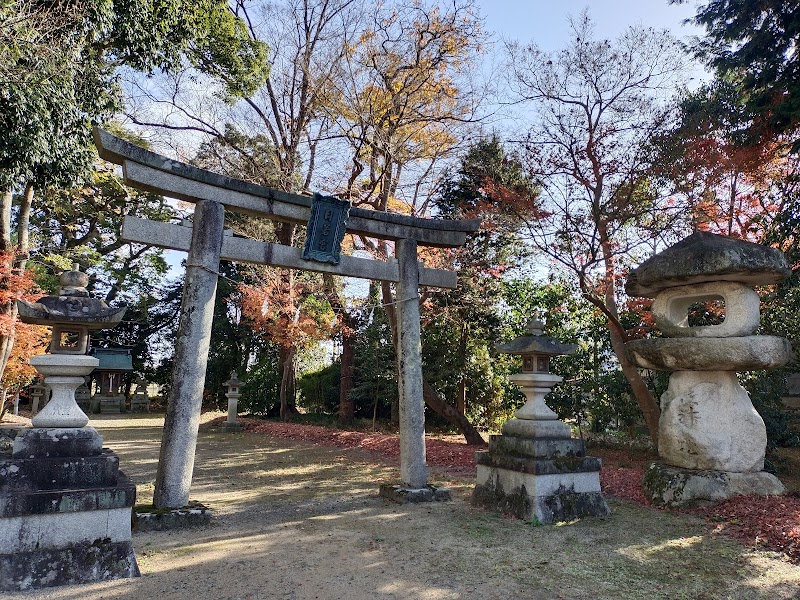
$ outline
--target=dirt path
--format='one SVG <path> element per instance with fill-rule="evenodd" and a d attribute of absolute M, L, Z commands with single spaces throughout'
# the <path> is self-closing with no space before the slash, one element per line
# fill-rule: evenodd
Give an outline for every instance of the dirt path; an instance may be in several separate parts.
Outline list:
<path fill-rule="evenodd" d="M 69 600 L 128 599 L 156 600 L 389 599 L 630 599 L 800 598 L 800 568 L 787 563 L 774 554 L 751 552 L 728 538 L 711 534 L 699 519 L 612 501 L 613 517 L 553 527 L 538 527 L 473 508 L 467 503 L 471 481 L 449 480 L 455 499 L 450 503 L 396 506 L 377 497 L 377 481 L 395 478 L 397 469 L 370 452 L 321 447 L 246 433 L 201 431 L 192 497 L 216 509 L 215 525 L 204 529 L 133 534 L 142 578 L 9 595 L 4 597 Z M 120 453 L 123 469 L 136 481 L 142 503 L 151 496 L 161 432 L 159 418 L 126 416 L 101 418 L 91 423 L 103 433 L 107 445 Z M 435 470 L 431 480 L 447 481 L 443 471 Z"/>

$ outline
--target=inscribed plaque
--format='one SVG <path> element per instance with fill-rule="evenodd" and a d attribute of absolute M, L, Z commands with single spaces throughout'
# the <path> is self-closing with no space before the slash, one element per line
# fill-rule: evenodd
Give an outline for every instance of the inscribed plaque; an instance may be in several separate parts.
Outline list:
<path fill-rule="evenodd" d="M 312 201 L 311 214 L 307 226 L 307 236 L 302 256 L 303 259 L 334 264 L 339 264 L 340 258 L 341 245 L 346 229 L 346 224 L 349 213 L 350 205 L 348 201 L 329 196 L 314 194 Z"/>

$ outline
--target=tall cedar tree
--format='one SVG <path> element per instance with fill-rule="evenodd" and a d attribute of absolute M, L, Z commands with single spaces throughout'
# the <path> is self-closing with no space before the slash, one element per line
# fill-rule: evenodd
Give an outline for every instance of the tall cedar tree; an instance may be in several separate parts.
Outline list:
<path fill-rule="evenodd" d="M 755 117 L 748 129 L 754 139 L 775 134 L 789 133 L 794 136 L 793 151 L 800 150 L 800 141 L 795 132 L 800 124 L 800 54 L 797 49 L 800 38 L 800 4 L 790 0 L 713 0 L 700 5 L 692 22 L 706 29 L 706 36 L 696 44 L 695 51 L 725 80 L 737 82 L 741 98 Z M 687 0 L 670 0 L 681 4 Z"/>
<path fill-rule="evenodd" d="M 521 210 L 534 211 L 536 190 L 525 174 L 520 159 L 506 153 L 497 136 L 479 140 L 470 147 L 462 158 L 458 170 L 444 181 L 441 192 L 435 197 L 434 205 L 444 218 L 482 218 L 481 230 L 468 239 L 464 247 L 449 251 L 454 267 L 458 269 L 458 289 L 433 292 L 423 309 L 424 343 L 426 370 L 430 375 L 432 385 L 446 397 L 454 398 L 458 413 L 466 416 L 469 402 L 482 401 L 483 412 L 487 413 L 500 391 L 489 391 L 495 384 L 491 381 L 484 381 L 482 386 L 473 375 L 477 362 L 484 365 L 477 369 L 488 375 L 493 369 L 485 362 L 493 353 L 493 344 L 499 341 L 501 320 L 500 311 L 504 288 L 502 278 L 517 266 L 523 248 L 516 233 L 520 223 L 515 215 Z M 451 351 L 445 357 L 438 351 L 445 348 Z"/>

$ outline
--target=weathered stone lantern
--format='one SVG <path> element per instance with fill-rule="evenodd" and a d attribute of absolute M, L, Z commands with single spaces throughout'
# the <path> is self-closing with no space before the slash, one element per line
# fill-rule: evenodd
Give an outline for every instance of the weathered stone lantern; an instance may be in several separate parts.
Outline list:
<path fill-rule="evenodd" d="M 41 407 L 46 403 L 49 398 L 49 390 L 44 384 L 36 384 L 31 386 L 30 385 L 31 401 L 31 411 L 33 415 L 37 414 Z"/>
<path fill-rule="evenodd" d="M 550 357 L 570 354 L 578 348 L 576 344 L 564 344 L 554 339 L 543 335 L 543 323 L 537 319 L 532 319 L 527 326 L 527 334 L 509 342 L 496 345 L 497 350 L 502 353 L 522 356 L 522 373 L 510 375 L 509 380 L 518 385 L 528 401 L 514 413 L 516 417 L 504 425 L 504 431 L 513 431 L 522 434 L 542 434 L 545 430 L 551 433 L 557 432 L 570 437 L 570 430 L 567 424 L 559 420 L 555 412 L 546 405 L 544 398 L 556 384 L 562 381 L 561 377 L 550 372 Z"/>
<path fill-rule="evenodd" d="M 131 412 L 150 412 L 150 398 L 147 389 L 147 385 L 145 381 L 141 379 L 139 379 L 133 394 L 132 394 L 130 403 L 131 405 Z"/>
<path fill-rule="evenodd" d="M 226 395 L 228 402 L 228 410 L 227 419 L 224 424 L 224 428 L 231 430 L 241 430 L 242 424 L 237 421 L 238 401 L 241 395 L 239 391 L 243 382 L 238 379 L 236 372 L 233 372 L 230 379 L 223 384 L 227 388 Z"/>
<path fill-rule="evenodd" d="M 98 364 L 97 359 L 86 355 L 88 346 L 89 330 L 112 328 L 119 324 L 127 308 L 110 308 L 102 300 L 91 298 L 86 289 L 89 279 L 88 275 L 79 271 L 77 263 L 71 271 L 66 271 L 59 276 L 60 287 L 58 296 L 46 296 L 33 303 L 18 300 L 19 317 L 23 322 L 53 327 L 49 354 L 32 357 L 30 362 L 44 377 L 44 382 L 52 391 L 52 400 L 32 419 L 32 426 L 39 427 L 82 428 L 88 423 L 88 418 L 76 403 L 74 391 L 85 382 L 83 376 L 90 374 Z"/>
<path fill-rule="evenodd" d="M 793 358 L 789 340 L 775 336 L 754 334 L 760 323 L 760 300 L 753 286 L 778 283 L 791 273 L 785 256 L 777 249 L 705 232 L 697 232 L 647 260 L 629 274 L 625 290 L 629 295 L 653 298 L 652 311 L 655 322 L 665 337 L 635 340 L 626 344 L 626 351 L 632 362 L 642 368 L 671 372 L 668 388 L 660 398 L 661 409 L 658 451 L 661 462 L 652 464 L 645 473 L 644 489 L 654 502 L 671 505 L 719 501 L 732 496 L 750 494 L 770 495 L 782 493 L 785 489 L 777 478 L 763 470 L 767 438 L 765 424 L 753 406 L 747 391 L 739 384 L 736 372 L 776 368 L 786 365 Z M 693 326 L 688 319 L 691 306 L 714 301 L 724 306 L 724 320 L 721 324 Z"/>
<path fill-rule="evenodd" d="M 137 576 L 139 572 L 131 541 L 131 509 L 135 502 L 135 485 L 119 469 L 119 459 L 114 453 L 102 448 L 103 439 L 94 428 L 86 427 L 89 419 L 76 403 L 75 391 L 99 362 L 86 354 L 89 330 L 116 326 L 122 318 L 126 308 L 109 308 L 103 301 L 90 298 L 86 288 L 88 276 L 76 268 L 61 275 L 59 295 L 42 297 L 37 303 L 17 302 L 22 322 L 53 326 L 53 336 L 49 354 L 33 357 L 30 362 L 44 377 L 45 385 L 52 390 L 52 399 L 32 420 L 33 427 L 23 430 L 14 439 L 11 458 L 0 457 L 0 592 Z"/>
<path fill-rule="evenodd" d="M 522 355 L 522 373 L 511 375 L 509 379 L 520 387 L 527 401 L 502 428 L 502 435 L 491 435 L 488 451 L 476 452 L 477 480 L 472 503 L 514 514 L 521 519 L 549 523 L 587 516 L 608 516 L 609 509 L 600 492 L 599 472 L 600 459 L 586 456 L 583 440 L 571 438 L 571 429 L 545 403 L 544 398 L 562 378 L 550 372 L 550 357 L 569 354 L 577 349 L 576 344 L 564 344 L 543 334 L 543 323 L 535 319 L 528 324 L 528 334 L 496 347 L 502 353 Z"/>

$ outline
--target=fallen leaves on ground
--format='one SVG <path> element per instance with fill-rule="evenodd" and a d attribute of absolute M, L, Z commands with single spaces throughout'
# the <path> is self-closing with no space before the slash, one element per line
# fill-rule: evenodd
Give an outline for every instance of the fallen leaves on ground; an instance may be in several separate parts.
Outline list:
<path fill-rule="evenodd" d="M 398 434 L 369 433 L 336 429 L 322 426 L 260 420 L 253 418 L 239 418 L 247 431 L 323 445 L 344 448 L 354 448 L 378 453 L 389 459 L 399 459 L 400 450 Z M 452 441 L 428 437 L 426 441 L 426 461 L 431 466 L 447 467 L 449 471 L 465 476 L 475 476 L 474 452 L 482 448 Z"/>
<path fill-rule="evenodd" d="M 679 510 L 704 517 L 715 532 L 730 536 L 749 546 L 783 552 L 792 562 L 800 564 L 800 497 L 788 495 L 772 497 L 752 496 L 735 497 L 710 507 Z M 374 452 L 389 460 L 399 460 L 399 437 L 395 434 L 357 432 L 312 425 L 267 421 L 254 418 L 242 418 L 246 431 L 316 444 L 344 448 L 355 448 Z M 600 476 L 602 490 L 607 495 L 632 501 L 642 505 L 653 506 L 642 490 L 643 471 L 656 456 L 646 452 L 592 448 L 590 453 L 604 459 Z M 426 458 L 429 465 L 446 468 L 454 474 L 470 477 L 476 475 L 474 452 L 483 448 L 469 445 L 455 436 L 426 436 Z"/>
<path fill-rule="evenodd" d="M 687 511 L 704 517 L 714 526 L 714 530 L 735 538 L 747 545 L 783 552 L 793 563 L 800 563 L 800 498 L 791 495 L 762 497 L 758 496 L 742 496 L 734 497 L 710 507 L 698 508 Z"/>

